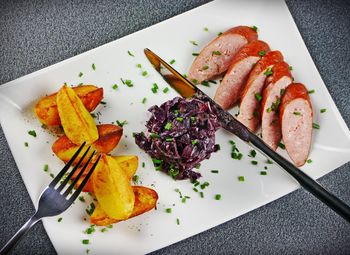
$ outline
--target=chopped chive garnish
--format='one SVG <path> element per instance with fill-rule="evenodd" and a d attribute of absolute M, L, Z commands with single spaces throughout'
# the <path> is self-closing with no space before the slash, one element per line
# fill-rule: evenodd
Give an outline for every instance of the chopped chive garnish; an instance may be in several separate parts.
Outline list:
<path fill-rule="evenodd" d="M 289 70 L 293 70 L 293 67 L 291 66 L 289 66 Z"/>
<path fill-rule="evenodd" d="M 139 180 L 139 176 L 138 175 L 134 175 L 132 179 L 133 179 L 134 184 L 138 184 Z"/>
<path fill-rule="evenodd" d="M 116 120 L 116 122 L 118 126 L 122 127 L 127 124 L 129 123 L 125 120 L 121 122 L 118 120 Z"/>
<path fill-rule="evenodd" d="M 129 50 L 127 51 L 128 53 L 128 55 L 134 57 L 133 53 Z"/>
<path fill-rule="evenodd" d="M 176 220 L 177 225 L 180 225 L 180 221 L 178 217 Z"/>
<path fill-rule="evenodd" d="M 193 188 L 194 191 L 197 192 L 198 192 L 198 189 L 197 188 Z"/>
<path fill-rule="evenodd" d="M 259 162 L 254 160 L 252 161 L 251 162 L 252 165 L 257 165 L 258 163 Z"/>
<path fill-rule="evenodd" d="M 152 89 L 151 89 L 153 93 L 157 93 L 157 92 L 159 88 L 157 84 L 158 83 L 153 83 L 152 85 Z"/>
<path fill-rule="evenodd" d="M 155 133 L 151 133 L 150 136 L 150 138 L 153 138 L 151 139 L 156 138 L 160 138 L 160 135 L 159 135 Z"/>
<path fill-rule="evenodd" d="M 50 177 L 53 178 L 54 178 L 54 174 L 52 173 L 50 173 Z"/>
<path fill-rule="evenodd" d="M 221 150 L 221 148 L 220 144 L 215 144 L 215 152 Z"/>
<path fill-rule="evenodd" d="M 202 189 L 204 189 L 209 186 L 209 183 L 207 182 L 205 182 L 201 184 L 200 187 Z"/>
<path fill-rule="evenodd" d="M 108 104 L 104 101 L 100 101 L 100 104 L 104 105 Z"/>
<path fill-rule="evenodd" d="M 96 67 L 94 63 L 92 64 L 92 68 L 95 72 L 96 68 Z"/>
<path fill-rule="evenodd" d="M 27 147 L 29 146 L 28 142 L 24 142 L 24 146 Z"/>
<path fill-rule="evenodd" d="M 142 162 L 142 167 L 145 168 L 145 162 Z"/>
<path fill-rule="evenodd" d="M 103 233 L 109 230 L 106 229 L 108 228 L 102 228 L 100 231 Z"/>
<path fill-rule="evenodd" d="M 215 200 L 220 200 L 221 198 L 221 194 L 216 194 L 215 196 Z"/>
<path fill-rule="evenodd" d="M 266 55 L 266 52 L 264 51 L 259 51 L 258 53 L 260 57 L 261 55 L 261 57 Z"/>
<path fill-rule="evenodd" d="M 61 222 L 63 218 L 61 216 L 59 219 L 58 217 L 58 222 Z"/>
<path fill-rule="evenodd" d="M 43 168 L 44 172 L 48 172 L 49 168 L 48 164 L 45 164 Z"/>
<path fill-rule="evenodd" d="M 83 196 L 79 196 L 79 198 L 78 198 L 81 202 L 85 202 L 85 198 Z"/>
<path fill-rule="evenodd" d="M 194 185 L 195 187 L 199 185 L 200 183 L 197 181 L 195 181 Z"/>
<path fill-rule="evenodd" d="M 181 117 L 177 117 L 176 120 L 180 122 L 183 122 L 183 119 L 185 118 Z"/>
<path fill-rule="evenodd" d="M 199 56 L 199 53 L 192 53 L 193 56 Z"/>
<path fill-rule="evenodd" d="M 206 70 L 210 67 L 206 65 L 207 66 L 203 66 L 202 69 L 202 70 Z"/>
<path fill-rule="evenodd" d="M 95 230 L 94 225 L 92 225 L 83 232 L 86 234 L 91 234 L 95 232 Z"/>
<path fill-rule="evenodd" d="M 198 144 L 198 140 L 193 140 L 192 139 L 191 144 L 194 145 Z"/>
<path fill-rule="evenodd" d="M 159 159 L 154 158 L 153 160 L 152 158 L 153 163 L 156 164 L 161 164 L 163 161 Z"/>
<path fill-rule="evenodd" d="M 239 176 L 238 179 L 238 181 L 243 182 L 245 181 L 244 176 Z"/>
<path fill-rule="evenodd" d="M 202 191 L 199 193 L 201 198 L 204 198 L 204 193 Z"/>
<path fill-rule="evenodd" d="M 204 31 L 208 32 L 210 30 L 206 27 L 205 26 Z"/>
<path fill-rule="evenodd" d="M 218 83 L 214 80 L 208 80 L 208 82 L 215 84 L 216 84 Z"/>
<path fill-rule="evenodd" d="M 166 123 L 166 125 L 164 127 L 165 130 L 170 130 L 172 128 L 172 124 L 173 123 L 170 122 Z"/>
<path fill-rule="evenodd" d="M 173 64 L 177 61 L 174 59 L 173 59 L 168 63 Z"/>
<path fill-rule="evenodd" d="M 219 51 L 214 51 L 213 50 L 212 55 L 221 55 L 221 52 Z"/>
<path fill-rule="evenodd" d="M 269 164 L 274 164 L 272 163 L 274 162 L 269 159 L 267 159 L 266 163 Z"/>
<path fill-rule="evenodd" d="M 264 166 L 264 169 L 267 170 L 269 168 L 266 166 Z"/>
<path fill-rule="evenodd" d="M 107 228 L 113 228 L 113 225 L 108 225 Z"/>
<path fill-rule="evenodd" d="M 111 87 L 115 90 L 119 87 L 117 86 L 119 85 L 115 84 Z"/>
<path fill-rule="evenodd" d="M 219 173 L 219 171 L 217 170 L 211 170 L 212 173 Z"/>
<path fill-rule="evenodd" d="M 255 150 L 251 150 L 249 155 L 254 158 L 255 158 L 256 154 L 256 151 Z"/>
<path fill-rule="evenodd" d="M 133 87 L 133 85 L 132 81 L 127 79 L 127 80 L 124 81 L 124 84 L 129 87 Z"/>
<path fill-rule="evenodd" d="M 89 244 L 89 239 L 86 239 L 82 240 L 82 243 L 86 245 Z"/>
<path fill-rule="evenodd" d="M 216 35 L 219 36 L 223 34 L 224 33 L 220 32 Z"/>
<path fill-rule="evenodd" d="M 196 46 L 198 46 L 197 42 L 195 41 L 189 41 L 190 43 Z"/>
<path fill-rule="evenodd" d="M 90 205 L 90 209 L 86 209 L 86 211 L 88 215 L 92 215 L 93 211 L 94 213 L 95 207 L 94 203 L 91 203 Z"/>
<path fill-rule="evenodd" d="M 312 125 L 314 129 L 320 129 L 320 125 L 316 123 L 313 123 Z"/>
<path fill-rule="evenodd" d="M 84 76 L 83 75 L 83 73 L 81 72 L 77 75 L 80 77 Z"/>
<path fill-rule="evenodd" d="M 306 162 L 309 164 L 312 163 L 312 159 L 308 159 Z"/>
<path fill-rule="evenodd" d="M 194 79 L 190 80 L 195 84 L 198 84 L 198 80 Z"/>
<path fill-rule="evenodd" d="M 308 94 L 312 94 L 316 92 L 315 91 L 314 89 L 312 90 L 308 90 Z"/>
<path fill-rule="evenodd" d="M 166 213 L 171 213 L 172 212 L 172 208 L 166 208 L 165 212 L 166 210 Z"/>
<path fill-rule="evenodd" d="M 255 96 L 256 100 L 261 101 L 262 99 L 262 95 L 258 92 L 254 94 L 256 95 Z"/>
<path fill-rule="evenodd" d="M 258 28 L 257 26 L 253 25 L 251 28 L 255 31 L 257 32 Z"/>
<path fill-rule="evenodd" d="M 270 66 L 269 69 L 268 67 L 264 73 L 264 75 L 269 76 L 273 74 L 272 69 Z"/>
<path fill-rule="evenodd" d="M 265 171 L 260 171 L 260 175 L 267 175 L 267 172 Z"/>
<path fill-rule="evenodd" d="M 173 138 L 166 138 L 167 143 L 168 142 L 172 142 L 173 140 Z"/>
<path fill-rule="evenodd" d="M 86 254 L 89 254 L 90 250 L 91 249 L 86 249 Z"/>
<path fill-rule="evenodd" d="M 293 112 L 294 115 L 296 115 L 300 116 L 302 114 L 299 112 Z"/>
<path fill-rule="evenodd" d="M 169 88 L 167 87 L 163 89 L 163 93 L 167 93 L 169 90 Z"/>
<path fill-rule="evenodd" d="M 285 145 L 281 142 L 279 142 L 278 144 L 278 148 L 279 147 L 284 150 L 285 149 Z"/>
<path fill-rule="evenodd" d="M 147 98 L 145 96 L 142 100 L 142 104 L 145 104 L 147 100 Z"/>
<path fill-rule="evenodd" d="M 27 132 L 29 133 L 28 134 L 34 137 L 37 137 L 36 131 L 35 130 L 31 130 Z"/>
<path fill-rule="evenodd" d="M 270 107 L 268 109 L 267 107 L 267 112 L 270 113 L 272 111 Z"/>
<path fill-rule="evenodd" d="M 323 108 L 324 109 L 320 109 L 320 113 L 323 113 L 327 111 L 327 109 Z"/>
<path fill-rule="evenodd" d="M 148 74 L 148 72 L 147 71 L 143 71 L 142 74 L 142 76 L 147 76 Z"/>
<path fill-rule="evenodd" d="M 204 86 L 209 87 L 210 86 L 208 81 L 203 81 L 201 84 Z"/>
<path fill-rule="evenodd" d="M 142 68 L 142 65 L 141 64 L 137 64 L 136 67 L 138 68 Z"/>

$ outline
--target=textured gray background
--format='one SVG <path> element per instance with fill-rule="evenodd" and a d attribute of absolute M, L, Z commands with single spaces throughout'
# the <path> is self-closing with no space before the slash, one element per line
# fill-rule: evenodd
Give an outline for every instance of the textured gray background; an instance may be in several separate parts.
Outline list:
<path fill-rule="evenodd" d="M 81 53 L 191 9 L 207 2 L 206 0 L 156 1 L 67 1 L 21 1 L 1 0 L 0 5 L 0 84 L 9 81 Z M 154 254 L 322 254 L 350 254 L 350 225 L 313 197 L 303 190 L 299 190 L 274 202 L 210 230 L 155 252 Z M 350 1 L 306 1 L 286 1 L 310 52 L 336 104 L 349 127 L 350 121 L 350 71 L 349 67 L 350 59 Z M 0 127 L 0 223 L 1 227 L 0 246 L 24 223 L 29 215 L 33 213 L 34 207 L 27 193 L 4 136 Z M 42 224 L 37 224 L 14 250 L 14 254 L 56 254 L 46 234 Z M 350 164 L 348 163 L 319 180 L 322 184 L 350 205 Z"/>

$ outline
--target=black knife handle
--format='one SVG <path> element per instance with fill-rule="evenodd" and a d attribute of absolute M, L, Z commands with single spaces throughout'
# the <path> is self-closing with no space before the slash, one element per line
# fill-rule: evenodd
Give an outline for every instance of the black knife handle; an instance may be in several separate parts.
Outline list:
<path fill-rule="evenodd" d="M 285 170 L 299 182 L 302 187 L 303 187 L 328 206 L 334 211 L 341 216 L 350 223 L 350 207 L 341 200 L 335 196 L 325 189 L 319 184 L 309 176 L 303 172 L 303 171 L 296 167 L 290 162 L 274 151 L 267 145 L 257 136 L 251 133 L 250 142 L 254 147 L 277 163 L 281 167 Z"/>

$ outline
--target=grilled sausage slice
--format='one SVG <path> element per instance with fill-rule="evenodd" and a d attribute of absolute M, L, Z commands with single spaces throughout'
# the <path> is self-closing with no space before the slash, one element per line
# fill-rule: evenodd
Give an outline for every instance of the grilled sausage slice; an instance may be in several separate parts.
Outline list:
<path fill-rule="evenodd" d="M 244 46 L 235 56 L 231 64 L 222 81 L 218 87 L 215 95 L 214 99 L 219 105 L 225 109 L 232 107 L 239 99 L 246 83 L 249 74 L 254 66 L 260 59 L 260 55 L 264 52 L 269 52 L 270 50 L 268 44 L 262 41 L 253 41 Z"/>
<path fill-rule="evenodd" d="M 229 29 L 221 35 L 209 43 L 200 53 L 195 59 L 192 64 L 189 70 L 188 76 L 189 80 L 196 84 L 214 77 L 225 72 L 228 68 L 235 54 L 246 44 L 254 40 L 257 40 L 258 36 L 256 31 L 250 27 L 246 26 L 240 26 Z"/>
<path fill-rule="evenodd" d="M 300 166 L 304 165 L 308 157 L 311 145 L 312 134 L 313 112 L 308 92 L 304 85 L 300 83 L 292 83 L 286 89 L 281 101 L 280 114 L 280 118 L 282 133 L 282 138 L 288 154 L 295 164 L 296 166 Z"/>
<path fill-rule="evenodd" d="M 260 122 L 261 103 L 262 97 L 262 93 L 264 86 L 266 78 L 267 77 L 264 73 L 275 64 L 279 62 L 283 61 L 283 56 L 280 51 L 272 51 L 269 52 L 259 60 L 250 73 L 246 84 L 242 94 L 240 105 L 240 111 L 237 119 L 252 131 L 255 132 Z"/>
<path fill-rule="evenodd" d="M 286 88 L 292 81 L 292 77 L 291 73 L 289 69 L 289 65 L 285 62 L 279 62 L 273 66 L 271 70 L 267 70 L 273 73 L 271 76 L 266 79 L 268 86 L 264 89 L 262 97 L 262 109 L 261 113 L 262 119 L 261 126 L 262 134 L 262 138 L 266 144 L 270 146 L 275 151 L 281 138 L 281 130 L 279 118 L 279 108 L 281 96 Z"/>

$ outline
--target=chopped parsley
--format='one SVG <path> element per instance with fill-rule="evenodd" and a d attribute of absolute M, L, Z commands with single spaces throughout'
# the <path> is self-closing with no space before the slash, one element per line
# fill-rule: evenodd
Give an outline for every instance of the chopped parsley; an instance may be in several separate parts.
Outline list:
<path fill-rule="evenodd" d="M 269 76 L 273 74 L 272 69 L 270 66 L 269 69 L 268 67 L 264 73 L 264 75 Z"/>
<path fill-rule="evenodd" d="M 185 118 L 181 117 L 176 117 L 176 120 L 179 122 L 183 122 L 183 119 Z"/>
<path fill-rule="evenodd" d="M 118 85 L 116 84 L 115 84 L 111 87 L 115 90 L 118 89 Z"/>
<path fill-rule="evenodd" d="M 130 56 L 134 57 L 133 53 L 129 50 L 127 52 L 129 56 Z"/>
<path fill-rule="evenodd" d="M 322 109 L 320 109 L 320 113 L 324 113 L 328 110 L 324 108 Z"/>
<path fill-rule="evenodd" d="M 129 123 L 125 120 L 121 122 L 118 120 L 116 120 L 116 122 L 118 126 L 122 127 L 127 124 Z"/>
<path fill-rule="evenodd" d="M 177 60 L 173 59 L 169 62 L 171 65 L 175 63 L 176 61 Z"/>
<path fill-rule="evenodd" d="M 257 26 L 253 25 L 251 28 L 255 31 L 257 32 L 258 28 Z"/>
<path fill-rule="evenodd" d="M 261 57 L 266 55 L 266 52 L 264 51 L 259 51 L 258 53 L 260 57 L 261 55 Z"/>
<path fill-rule="evenodd" d="M 198 46 L 197 42 L 192 40 L 193 41 L 189 41 L 190 43 L 196 46 Z"/>
<path fill-rule="evenodd" d="M 83 75 L 83 73 L 81 72 L 77 75 L 80 77 L 84 76 Z"/>
<path fill-rule="evenodd" d="M 169 90 L 169 88 L 167 87 L 163 89 L 163 93 L 167 93 Z"/>
<path fill-rule="evenodd" d="M 221 198 L 221 194 L 216 194 L 215 196 L 215 200 L 220 200 Z"/>
<path fill-rule="evenodd" d="M 29 133 L 28 134 L 34 137 L 37 137 L 36 131 L 35 130 L 31 130 L 27 132 Z"/>
<path fill-rule="evenodd" d="M 312 125 L 314 129 L 320 129 L 320 125 L 316 123 L 313 123 Z"/>
<path fill-rule="evenodd" d="M 267 112 L 270 113 L 272 111 L 270 107 L 268 109 L 267 107 Z"/>
<path fill-rule="evenodd" d="M 242 182 L 246 181 L 245 180 L 244 176 L 238 176 L 238 181 Z"/>
<path fill-rule="evenodd" d="M 154 139 L 155 138 L 160 138 L 160 135 L 159 135 L 155 133 L 151 133 L 150 136 L 150 138 Z"/>
<path fill-rule="evenodd" d="M 191 143 L 193 145 L 194 145 L 198 144 L 198 140 L 194 139 L 196 140 L 192 140 Z"/>

